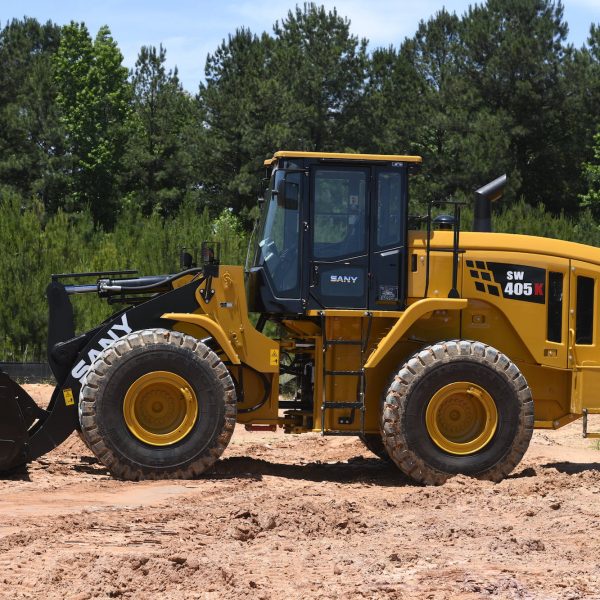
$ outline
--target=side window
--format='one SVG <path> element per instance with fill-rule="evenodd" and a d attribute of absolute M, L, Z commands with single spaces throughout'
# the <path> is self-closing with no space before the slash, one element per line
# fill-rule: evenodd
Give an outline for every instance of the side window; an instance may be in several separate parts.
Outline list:
<path fill-rule="evenodd" d="M 547 340 L 559 343 L 562 341 L 562 320 L 563 298 L 563 274 L 559 272 L 549 272 L 548 288 L 549 292 L 548 297 L 547 328 Z"/>
<path fill-rule="evenodd" d="M 276 196 L 274 200 L 277 205 L 277 210 L 274 211 L 274 216 L 273 227 L 271 236 L 281 254 L 287 253 L 292 249 L 297 251 L 297 247 L 299 242 L 299 211 L 298 200 L 294 203 Z M 286 180 L 289 188 L 290 184 L 294 186 L 297 191 L 296 194 L 298 197 L 301 181 L 300 173 L 286 173 Z M 280 178 L 278 177 L 276 181 L 278 184 Z M 277 175 L 281 175 L 280 171 Z"/>
<path fill-rule="evenodd" d="M 576 314 L 576 343 L 591 345 L 593 341 L 594 315 L 594 302 L 595 280 L 592 278 L 581 276 L 577 276 L 577 283 Z"/>
<path fill-rule="evenodd" d="M 262 240 L 259 242 L 260 256 L 259 264 L 264 265 L 270 276 L 275 295 L 282 298 L 298 298 L 300 294 L 300 257 L 299 246 L 300 242 L 299 223 L 299 198 L 301 182 L 300 173 L 287 173 L 286 180 L 290 193 L 290 197 L 282 197 L 275 191 L 282 182 L 285 172 L 276 172 L 273 186 L 275 190 L 269 191 L 263 226 Z"/>
<path fill-rule="evenodd" d="M 402 239 L 401 206 L 402 176 L 400 172 L 378 173 L 377 192 L 378 190 L 377 209 L 377 234 L 376 238 L 377 246 L 381 248 L 399 245 Z"/>
<path fill-rule="evenodd" d="M 314 183 L 314 208 L 313 247 L 314 257 L 320 259 L 333 259 L 350 255 L 358 255 L 366 253 L 366 185 L 367 179 L 365 170 L 348 170 L 318 169 L 315 174 Z"/>

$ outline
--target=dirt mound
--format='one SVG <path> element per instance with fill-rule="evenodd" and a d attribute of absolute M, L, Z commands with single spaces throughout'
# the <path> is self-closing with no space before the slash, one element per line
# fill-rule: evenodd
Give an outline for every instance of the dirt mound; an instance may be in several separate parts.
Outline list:
<path fill-rule="evenodd" d="M 251 434 L 238 427 L 223 459 L 204 478 L 192 481 L 125 482 L 112 479 L 76 435 L 24 471 L 0 482 L 0 598 L 124 598 L 223 599 L 368 598 L 458 600 L 485 598 L 530 599 L 600 599 L 600 561 L 596 547 L 600 507 L 600 451 L 581 436 L 577 423 L 557 432 L 537 433 L 523 463 L 500 485 L 459 476 L 438 487 L 421 487 L 401 475 L 394 467 L 376 458 L 356 439 L 257 433 Z M 47 399 L 47 388 L 34 391 Z"/>

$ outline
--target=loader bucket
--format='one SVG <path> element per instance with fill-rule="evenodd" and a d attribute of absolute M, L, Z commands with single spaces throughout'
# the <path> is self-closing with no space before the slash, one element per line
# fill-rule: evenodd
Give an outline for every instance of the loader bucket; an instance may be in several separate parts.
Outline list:
<path fill-rule="evenodd" d="M 28 430 L 34 422 L 38 411 L 42 412 L 25 390 L 4 373 L 0 371 L 0 471 L 4 471 L 20 465 L 27 461 L 27 442 L 29 437 Z"/>

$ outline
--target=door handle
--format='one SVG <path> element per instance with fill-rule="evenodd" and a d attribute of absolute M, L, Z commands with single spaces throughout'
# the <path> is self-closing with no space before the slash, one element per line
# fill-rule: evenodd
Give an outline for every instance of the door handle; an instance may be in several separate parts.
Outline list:
<path fill-rule="evenodd" d="M 578 364 L 577 356 L 576 351 L 576 336 L 574 328 L 569 328 L 568 333 L 568 351 L 569 355 L 568 358 L 571 363 L 572 364 L 567 366 L 577 366 Z"/>
<path fill-rule="evenodd" d="M 318 277 L 318 273 L 319 269 L 318 265 L 313 265 L 312 268 L 311 276 L 310 287 L 315 287 L 317 283 Z"/>

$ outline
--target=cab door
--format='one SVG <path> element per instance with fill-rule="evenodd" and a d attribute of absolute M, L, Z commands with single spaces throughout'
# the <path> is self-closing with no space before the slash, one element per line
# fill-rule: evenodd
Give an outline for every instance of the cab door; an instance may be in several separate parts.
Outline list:
<path fill-rule="evenodd" d="M 316 165 L 311 168 L 310 221 L 308 308 L 366 309 L 368 305 L 369 287 L 369 268 L 370 168 L 348 167 L 329 165 Z"/>
<path fill-rule="evenodd" d="M 373 200 L 371 226 L 371 238 L 369 308 L 373 310 L 400 310 L 403 306 L 405 297 L 407 253 L 406 247 L 407 229 L 407 210 L 408 204 L 406 179 L 408 174 L 405 168 L 393 165 L 388 167 L 375 167 L 373 179 Z"/>
<path fill-rule="evenodd" d="M 571 407 L 571 411 L 576 414 L 581 414 L 583 408 L 599 408 L 598 391 L 600 387 L 600 325 L 598 317 L 598 305 L 600 290 L 599 282 L 600 278 L 600 271 L 591 268 L 588 264 L 577 261 L 571 261 L 569 328 L 569 367 L 574 371 Z"/>

